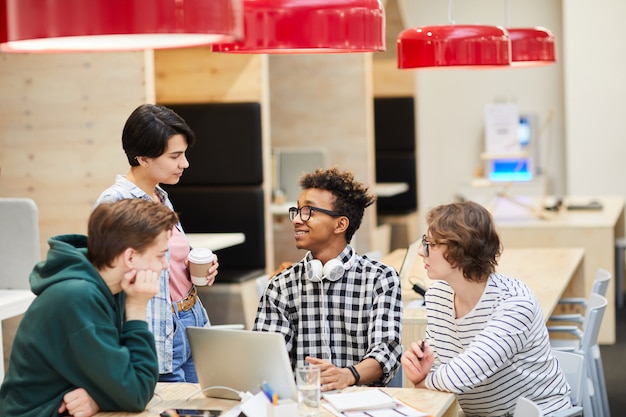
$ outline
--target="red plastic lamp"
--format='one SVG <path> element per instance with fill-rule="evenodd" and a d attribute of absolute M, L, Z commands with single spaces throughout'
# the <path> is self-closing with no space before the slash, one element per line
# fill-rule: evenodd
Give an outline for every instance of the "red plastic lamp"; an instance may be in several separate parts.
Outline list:
<path fill-rule="evenodd" d="M 243 13 L 242 0 L 0 0 L 0 52 L 57 52 L 130 50 L 172 48 L 202 45 L 239 39 L 243 36 Z"/>
<path fill-rule="evenodd" d="M 397 40 L 397 67 L 401 69 L 410 69 L 434 67 L 466 68 L 485 68 L 506 67 L 510 65 L 511 55 L 511 48 L 510 39 L 507 31 L 499 26 L 450 24 L 437 26 L 426 26 L 407 29 L 401 32 Z"/>
<path fill-rule="evenodd" d="M 555 51 L 555 39 L 552 33 L 548 29 L 541 27 L 533 28 L 512 28 L 506 29 L 509 33 L 511 41 L 511 65 L 515 67 L 528 66 L 534 66 L 551 64 L 556 62 Z"/>
<path fill-rule="evenodd" d="M 332 53 L 385 51 L 385 16 L 383 6 L 379 0 L 244 0 L 244 39 L 238 42 L 217 44 L 212 47 L 215 52 L 284 54 L 305 53 Z"/>

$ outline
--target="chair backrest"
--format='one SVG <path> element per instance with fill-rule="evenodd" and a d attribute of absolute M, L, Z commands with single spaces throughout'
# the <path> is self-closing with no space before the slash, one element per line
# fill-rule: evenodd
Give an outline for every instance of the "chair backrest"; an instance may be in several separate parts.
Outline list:
<path fill-rule="evenodd" d="M 592 288 L 592 293 L 598 294 L 604 296 L 606 296 L 607 289 L 610 281 L 612 277 L 612 273 L 605 269 L 599 268 L 596 272 Z"/>
<path fill-rule="evenodd" d="M 587 307 L 583 324 L 583 335 L 580 346 L 580 350 L 584 355 L 591 351 L 591 347 L 597 344 L 600 328 L 608 302 L 604 296 L 598 294 L 592 293 L 589 298 L 589 302 Z"/>
<path fill-rule="evenodd" d="M 263 296 L 265 289 L 268 285 L 269 281 L 269 275 L 266 274 L 256 278 L 255 283 L 256 288 L 257 296 L 259 299 Z"/>
<path fill-rule="evenodd" d="M 30 289 L 29 276 L 34 266 L 41 258 L 40 252 L 38 214 L 35 202 L 27 198 L 6 198 L 0 198 L 0 266 L 0 289 Z"/>
<path fill-rule="evenodd" d="M 543 417 L 544 415 L 541 409 L 532 401 L 524 397 L 518 397 L 514 413 L 514 417 Z"/>
<path fill-rule="evenodd" d="M 567 381 L 571 388 L 571 393 L 570 395 L 573 407 L 582 405 L 583 385 L 586 381 L 585 362 L 584 357 L 577 353 L 569 352 L 558 350 L 553 350 L 552 353 L 557 358 L 560 367 Z"/>

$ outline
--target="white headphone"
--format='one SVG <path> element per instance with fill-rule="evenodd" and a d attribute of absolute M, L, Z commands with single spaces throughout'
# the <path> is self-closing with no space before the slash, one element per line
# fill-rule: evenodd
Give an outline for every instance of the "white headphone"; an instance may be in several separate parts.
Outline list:
<path fill-rule="evenodd" d="M 321 316 L 326 318 L 326 303 L 323 285 L 324 278 L 330 281 L 334 282 L 338 280 L 343 276 L 344 272 L 350 269 L 355 261 L 356 257 L 356 252 L 351 247 L 351 258 L 345 263 L 339 258 L 333 258 L 324 265 L 317 259 L 306 260 L 311 256 L 309 251 L 304 258 L 305 270 L 305 276 L 308 281 L 312 282 L 321 283 Z M 332 362 L 332 352 L 329 335 L 328 323 L 324 318 L 321 322 L 322 330 L 322 335 L 325 347 L 327 351 L 327 360 Z"/>
<path fill-rule="evenodd" d="M 356 253 L 352 248 L 351 250 L 352 254 L 349 260 L 345 263 L 339 258 L 330 259 L 324 266 L 318 259 L 313 259 L 307 262 L 306 261 L 310 253 L 309 251 L 305 257 L 305 275 L 308 280 L 312 282 L 321 282 L 325 278 L 328 280 L 333 282 L 338 280 L 343 276 L 344 272 L 351 268 L 355 259 Z"/>

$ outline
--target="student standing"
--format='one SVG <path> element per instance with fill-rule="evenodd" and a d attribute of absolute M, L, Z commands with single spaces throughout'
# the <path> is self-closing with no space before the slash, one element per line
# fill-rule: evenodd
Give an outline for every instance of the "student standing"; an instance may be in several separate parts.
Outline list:
<path fill-rule="evenodd" d="M 501 244 L 490 214 L 485 208 L 472 201 L 439 206 L 432 209 L 426 214 L 427 232 L 423 237 L 420 252 L 428 276 L 433 282 L 425 296 L 428 320 L 426 335 L 427 343 L 413 343 L 402 359 L 404 374 L 415 386 L 455 393 L 466 416 L 512 416 L 517 398 L 523 396 L 537 403 L 546 415 L 570 407 L 570 389 L 556 359 L 552 354 L 549 337 L 541 309 L 536 297 L 524 283 L 496 272 L 495 268 L 501 252 Z"/>
<path fill-rule="evenodd" d="M 131 168 L 126 176 L 118 175 L 114 184 L 102 193 L 95 204 L 129 198 L 140 198 L 161 203 L 173 210 L 172 204 L 160 184 L 177 184 L 189 164 L 184 153 L 196 140 L 193 132 L 181 117 L 170 109 L 159 105 L 145 104 L 135 109 L 126 121 L 122 135 L 122 144 Z M 190 278 L 187 261 L 190 245 L 179 222 L 174 229 L 169 242 L 167 257 L 170 267 L 162 272 L 159 293 L 148 305 L 147 317 L 150 328 L 154 333 L 159 359 L 159 380 L 163 382 L 197 382 L 197 376 L 186 333 L 186 326 L 206 326 L 209 320 L 205 309 Z M 218 261 L 215 256 L 213 264 L 207 271 L 207 284 L 212 285 L 217 274 Z"/>
<path fill-rule="evenodd" d="M 35 417 L 65 415 L 88 417 L 100 411 L 141 411 L 152 398 L 158 377 L 158 366 L 154 340 L 146 321 L 146 304 L 158 292 L 160 272 L 168 267 L 165 257 L 172 229 L 178 221 L 177 215 L 163 205 L 141 200 L 126 200 L 111 204 L 101 204 L 90 215 L 87 235 L 63 235 L 50 238 L 47 259 L 36 265 L 30 277 L 31 289 L 37 295 L 20 322 L 13 344 L 8 369 L 0 389 L 0 415 L 4 417 Z"/>
<path fill-rule="evenodd" d="M 350 385 L 385 385 L 392 379 L 398 369 L 402 350 L 401 337 L 402 306 L 399 276 L 394 269 L 356 253 L 349 243 L 360 225 L 366 208 L 375 201 L 364 185 L 356 181 L 350 172 L 340 172 L 334 168 L 304 175 L 299 181 L 303 189 L 298 199 L 298 207 L 290 208 L 289 213 L 293 225 L 296 248 L 308 251 L 302 260 L 283 270 L 270 281 L 260 301 L 254 326 L 255 330 L 283 333 L 293 367 L 306 363 L 321 365 L 321 383 L 323 391 L 343 388 Z"/>

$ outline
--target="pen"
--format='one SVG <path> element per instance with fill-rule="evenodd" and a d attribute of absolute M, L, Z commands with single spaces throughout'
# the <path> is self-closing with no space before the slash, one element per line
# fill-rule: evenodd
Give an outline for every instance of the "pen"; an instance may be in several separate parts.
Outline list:
<path fill-rule="evenodd" d="M 273 403 L 273 393 L 269 385 L 266 381 L 264 381 L 261 386 L 261 389 L 271 403 Z"/>
<path fill-rule="evenodd" d="M 272 396 L 272 403 L 274 406 L 278 405 L 278 395 L 277 393 L 273 393 Z"/>
<path fill-rule="evenodd" d="M 419 346 L 421 351 L 422 351 L 422 353 L 424 352 L 425 342 L 425 340 L 422 340 Z M 423 360 L 421 359 L 423 358 L 418 358 L 419 361 Z"/>

